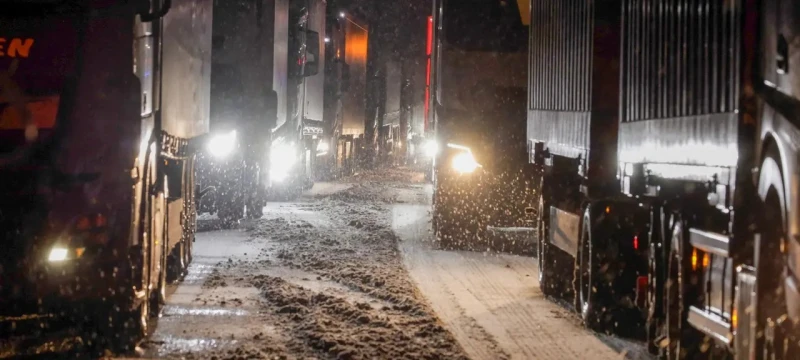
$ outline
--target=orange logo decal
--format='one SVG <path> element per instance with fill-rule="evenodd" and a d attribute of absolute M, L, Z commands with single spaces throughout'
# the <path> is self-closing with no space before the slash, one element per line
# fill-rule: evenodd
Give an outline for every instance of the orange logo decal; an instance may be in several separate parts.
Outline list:
<path fill-rule="evenodd" d="M 0 37 L 0 57 L 21 58 L 29 58 L 30 50 L 35 40 L 31 38 L 8 38 Z"/>

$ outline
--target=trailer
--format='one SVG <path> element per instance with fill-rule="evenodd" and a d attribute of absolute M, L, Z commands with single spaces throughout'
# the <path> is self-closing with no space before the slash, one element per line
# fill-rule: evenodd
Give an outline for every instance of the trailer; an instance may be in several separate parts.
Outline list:
<path fill-rule="evenodd" d="M 800 309 L 795 273 L 797 216 L 794 177 L 797 158 L 796 85 L 797 42 L 800 20 L 797 2 L 744 0 L 727 2 L 702 1 L 686 9 L 678 2 L 625 0 L 584 2 L 569 7 L 555 1 L 534 3 L 531 12 L 528 136 L 531 160 L 545 168 L 541 204 L 539 265 L 542 289 L 552 294 L 558 287 L 557 271 L 574 269 L 573 287 L 577 307 L 588 327 L 607 328 L 623 310 L 637 311 L 647 330 L 649 349 L 669 359 L 710 357 L 719 353 L 740 359 L 797 357 L 798 330 L 794 325 Z"/>
<path fill-rule="evenodd" d="M 210 0 L 116 2 L 86 1 L 79 4 L 14 2 L 0 16 L 3 40 L 0 47 L 0 175 L 2 186 L 0 225 L 5 250 L 0 253 L 0 322 L 3 338 L 38 337 L 51 323 L 62 321 L 88 323 L 93 330 L 84 340 L 91 345 L 129 350 L 144 336 L 163 303 L 169 274 L 176 278 L 189 265 L 194 237 L 196 191 L 193 170 L 196 141 L 208 131 L 212 8 Z"/>
<path fill-rule="evenodd" d="M 200 154 L 197 169 L 198 183 L 208 192 L 200 204 L 200 212 L 216 214 L 224 227 L 231 227 L 243 218 L 260 218 L 265 204 L 268 179 L 266 175 L 269 164 L 268 152 L 271 130 L 276 123 L 278 98 L 285 98 L 285 94 L 278 96 L 273 87 L 273 73 L 274 49 L 288 46 L 275 41 L 275 1 L 260 0 L 253 2 L 216 2 L 214 6 L 213 39 L 210 110 L 211 131 L 204 149 Z"/>
<path fill-rule="evenodd" d="M 488 227 L 525 226 L 525 208 L 531 205 L 526 199 L 534 192 L 532 186 L 533 174 L 527 164 L 525 133 L 526 119 L 525 112 L 526 86 L 524 74 L 526 70 L 526 28 L 517 1 L 507 2 L 438 0 L 434 3 L 432 20 L 433 55 L 431 61 L 430 109 L 436 152 L 431 171 L 434 184 L 433 225 L 440 247 L 483 251 L 494 246 L 485 234 Z"/>

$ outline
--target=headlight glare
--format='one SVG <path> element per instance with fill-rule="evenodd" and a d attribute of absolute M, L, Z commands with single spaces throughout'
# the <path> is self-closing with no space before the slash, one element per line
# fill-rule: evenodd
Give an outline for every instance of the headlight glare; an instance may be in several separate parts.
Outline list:
<path fill-rule="evenodd" d="M 323 154 L 328 152 L 330 147 L 329 146 L 328 142 L 323 140 L 324 141 L 320 141 L 317 146 L 317 153 L 319 154 Z"/>
<path fill-rule="evenodd" d="M 296 161 L 296 154 L 293 144 L 281 143 L 273 144 L 270 157 L 270 180 L 277 182 L 282 182 L 289 176 L 290 172 Z"/>
<path fill-rule="evenodd" d="M 220 134 L 213 136 L 210 140 L 208 144 L 208 149 L 211 154 L 215 157 L 220 158 L 224 158 L 231 154 L 235 150 L 236 142 L 236 131 L 234 130 L 229 133 L 225 134 Z"/>
<path fill-rule="evenodd" d="M 426 141 L 423 146 L 423 150 L 426 156 L 433 158 L 434 157 L 438 154 L 439 148 L 438 143 L 434 140 L 431 139 Z"/>
<path fill-rule="evenodd" d="M 51 250 L 48 257 L 48 261 L 53 262 L 59 262 L 67 260 L 69 252 L 67 248 L 59 246 L 54 246 Z"/>
<path fill-rule="evenodd" d="M 463 152 L 454 156 L 452 162 L 453 169 L 458 172 L 463 174 L 470 173 L 474 172 L 480 166 L 475 159 L 471 152 Z"/>

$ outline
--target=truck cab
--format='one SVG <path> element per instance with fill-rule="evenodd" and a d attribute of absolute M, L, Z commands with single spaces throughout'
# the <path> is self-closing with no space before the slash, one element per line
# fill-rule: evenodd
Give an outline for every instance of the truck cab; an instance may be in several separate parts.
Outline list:
<path fill-rule="evenodd" d="M 488 243 L 485 234 L 487 226 L 523 226 L 526 204 L 524 188 L 529 184 L 525 135 L 526 73 L 527 30 L 517 2 L 467 1 L 442 0 L 434 2 L 430 89 L 430 117 L 434 131 L 433 142 L 426 146 L 434 156 L 432 171 L 435 188 L 434 201 L 434 226 L 442 248 L 486 249 Z"/>
<path fill-rule="evenodd" d="M 211 10 L 209 1 L 181 0 L 158 2 L 138 1 L 89 0 L 83 1 L 6 1 L 0 19 L 0 201 L 0 226 L 3 248 L 0 254 L 0 324 L 4 337 L 31 335 L 25 332 L 53 320 L 85 319 L 101 334 L 114 333 L 111 346 L 131 348 L 147 331 L 152 315 L 157 315 L 164 300 L 167 278 L 182 273 L 190 262 L 194 227 L 193 149 L 197 138 L 208 131 L 208 88 Z M 90 344 L 101 338 L 86 338 Z"/>

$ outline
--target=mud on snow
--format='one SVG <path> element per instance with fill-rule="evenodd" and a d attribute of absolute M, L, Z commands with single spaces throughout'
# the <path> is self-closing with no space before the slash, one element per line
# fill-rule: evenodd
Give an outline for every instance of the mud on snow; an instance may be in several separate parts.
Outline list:
<path fill-rule="evenodd" d="M 404 268 L 398 246 L 399 238 L 392 232 L 389 206 L 396 201 L 392 189 L 421 179 L 402 170 L 380 173 L 371 173 L 349 180 L 351 184 L 342 191 L 306 196 L 301 202 L 270 204 L 262 219 L 243 225 L 254 248 L 259 249 L 258 257 L 223 261 L 215 266 L 203 284 L 205 288 L 250 287 L 257 289 L 259 314 L 264 322 L 271 322 L 275 329 L 273 333 L 259 333 L 233 347 L 217 349 L 215 354 L 203 353 L 202 358 L 233 358 L 406 359 L 467 359 L 466 355 L 453 337 L 442 325 L 415 286 Z M 217 301 L 216 305 L 236 307 L 245 299 L 221 300 L 207 297 L 195 299 L 204 303 Z M 190 358 L 201 355 L 188 353 L 181 356 Z"/>

